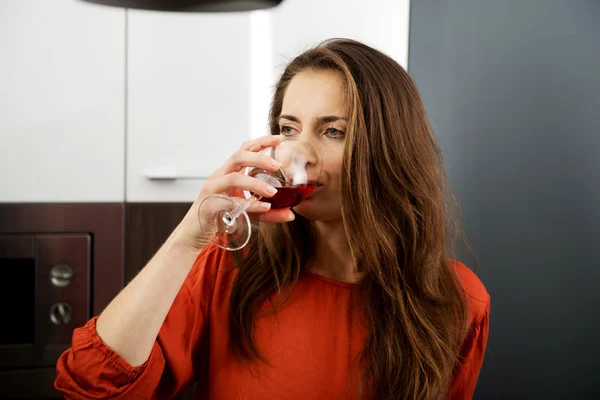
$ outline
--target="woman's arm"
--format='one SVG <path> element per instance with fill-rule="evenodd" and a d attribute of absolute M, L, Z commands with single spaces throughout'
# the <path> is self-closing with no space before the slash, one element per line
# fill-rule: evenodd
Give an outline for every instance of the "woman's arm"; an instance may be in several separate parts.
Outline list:
<path fill-rule="evenodd" d="M 465 400 L 472 399 L 483 362 L 489 334 L 489 321 L 490 305 L 488 296 L 487 303 L 480 305 L 482 312 L 477 317 L 471 327 L 464 343 L 461 355 L 460 363 L 456 369 L 451 387 L 447 397 L 448 400 Z"/>
<path fill-rule="evenodd" d="M 133 366 L 139 366 L 147 360 L 161 326 L 178 292 L 199 252 L 209 243 L 214 232 L 206 232 L 212 223 L 200 224 L 198 216 L 200 205 L 206 197 L 215 194 L 238 192 L 243 189 L 271 198 L 270 186 L 257 179 L 238 174 L 239 170 L 249 166 L 256 166 L 269 170 L 276 171 L 279 165 L 273 165 L 274 160 L 270 157 L 255 152 L 262 148 L 280 142 L 280 137 L 268 136 L 246 143 L 237 153 L 212 175 L 204 185 L 198 198 L 175 231 L 152 259 L 102 313 L 97 321 L 97 332 L 104 343 L 114 350 Z M 261 209 L 257 203 L 250 211 L 265 213 L 268 209 Z M 215 217 L 207 212 L 201 217 L 208 219 Z"/>
<path fill-rule="evenodd" d="M 97 332 L 97 317 L 92 318 L 85 326 L 75 329 L 73 334 L 72 347 L 63 353 L 57 363 L 57 376 L 55 386 L 67 399 L 128 399 L 132 398 L 149 399 L 170 398 L 193 380 L 198 371 L 198 366 L 202 360 L 203 345 L 209 320 L 209 306 L 217 276 L 217 271 L 226 263 L 228 269 L 231 265 L 231 257 L 225 257 L 226 252 L 210 245 L 202 251 L 187 276 L 160 328 L 157 339 L 153 341 L 147 358 L 142 365 L 133 366 L 112 348 L 106 345 Z M 136 333 L 132 332 L 131 338 L 135 339 Z M 159 257 L 158 253 L 149 266 Z"/>
<path fill-rule="evenodd" d="M 93 318 L 85 326 L 74 331 L 72 347 L 62 355 L 57 364 L 56 387 L 71 398 L 99 398 L 129 396 L 149 398 L 161 381 L 166 362 L 171 364 L 170 373 L 166 375 L 166 386 L 186 381 L 195 374 L 194 367 L 198 341 L 206 323 L 203 299 L 211 295 L 210 277 L 203 271 L 218 268 L 221 251 L 202 250 L 209 244 L 213 235 L 210 210 L 199 213 L 201 203 L 208 196 L 214 194 L 226 194 L 239 197 L 244 189 L 264 197 L 272 197 L 271 187 L 260 180 L 238 173 L 246 167 L 254 166 L 273 171 L 279 168 L 272 158 L 256 152 L 264 147 L 279 143 L 281 137 L 269 136 L 248 142 L 206 181 L 198 197 L 182 221 L 151 260 L 129 284 L 118 294 L 97 319 Z M 290 210 L 269 211 L 268 204 L 258 202 L 247 210 L 263 222 L 275 222 L 290 221 Z M 198 257 L 193 278 L 187 276 Z"/>
<path fill-rule="evenodd" d="M 152 259 L 99 316 L 96 325 L 98 335 L 106 345 L 115 351 L 133 367 L 141 365 L 147 360 L 162 325 L 173 302 L 201 249 L 192 248 L 178 238 L 177 229 L 155 255 Z"/>

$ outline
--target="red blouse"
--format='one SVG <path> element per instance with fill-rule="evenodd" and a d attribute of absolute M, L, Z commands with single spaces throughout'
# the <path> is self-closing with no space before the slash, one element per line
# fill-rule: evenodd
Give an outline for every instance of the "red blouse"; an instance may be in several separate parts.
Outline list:
<path fill-rule="evenodd" d="M 198 381 L 196 399 L 348 399 L 348 372 L 353 359 L 360 350 L 365 337 L 364 327 L 348 318 L 352 285 L 310 273 L 303 274 L 288 299 L 277 313 L 256 320 L 254 335 L 256 344 L 271 366 L 258 362 L 254 373 L 233 359 L 228 349 L 228 315 L 230 284 L 236 273 L 235 269 L 227 271 L 231 264 L 231 255 L 212 246 L 201 253 L 180 290 L 165 320 L 148 360 L 143 365 L 134 368 L 101 341 L 95 329 L 97 315 L 84 326 L 74 330 L 71 347 L 58 359 L 55 386 L 68 399 L 166 399 L 172 397 L 193 381 Z M 448 399 L 464 400 L 472 397 L 482 363 L 488 335 L 490 298 L 480 280 L 463 264 L 457 263 L 457 271 L 470 300 L 470 331 L 464 346 L 463 361 L 457 369 Z"/>

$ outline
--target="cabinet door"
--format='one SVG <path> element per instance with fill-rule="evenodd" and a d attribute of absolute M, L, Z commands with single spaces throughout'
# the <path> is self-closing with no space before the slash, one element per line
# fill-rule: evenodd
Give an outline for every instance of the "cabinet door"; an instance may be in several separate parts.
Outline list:
<path fill-rule="evenodd" d="M 0 202 L 87 202 L 122 201 L 124 197 L 125 10 L 116 8 L 104 7 L 73 0 L 2 0 L 0 7 L 0 169 Z"/>
<path fill-rule="evenodd" d="M 205 178 L 217 168 L 246 140 L 250 138 L 250 13 L 186 14 L 128 10 L 128 69 L 127 202 L 189 202 L 195 199 Z M 177 178 L 173 180 L 151 180 L 159 176 Z"/>
<path fill-rule="evenodd" d="M 340 37 L 350 38 L 361 41 L 382 51 L 393 58 L 406 68 L 408 55 L 410 0 L 374 0 L 367 2 L 363 0 L 285 0 L 280 6 L 273 9 L 272 22 L 272 36 L 275 66 L 280 67 L 285 60 L 298 54 L 302 51 L 326 39 Z"/>

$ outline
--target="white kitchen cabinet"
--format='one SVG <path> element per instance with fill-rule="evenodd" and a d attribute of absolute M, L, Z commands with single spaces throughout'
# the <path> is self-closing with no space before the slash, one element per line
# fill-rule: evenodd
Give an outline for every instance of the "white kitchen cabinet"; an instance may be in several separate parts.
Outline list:
<path fill-rule="evenodd" d="M 250 120 L 251 104 L 250 13 L 191 14 L 128 10 L 128 74 L 127 181 L 126 198 L 128 202 L 191 202 L 196 198 L 205 177 L 222 164 L 243 142 L 251 137 Z M 149 179 L 163 174 L 178 178 L 173 180 L 155 180 Z"/>
<path fill-rule="evenodd" d="M 271 17 L 272 25 L 273 61 L 278 73 L 285 64 L 285 60 L 290 58 L 326 39 L 340 37 L 355 39 L 377 48 L 393 58 L 406 69 L 408 65 L 408 55 L 410 0 L 330 0 L 326 1 L 316 0 L 285 0 L 280 6 L 275 8 Z"/>
<path fill-rule="evenodd" d="M 124 201 L 125 58 L 125 10 L 99 6 L 75 0 L 3 0 L 0 4 L 0 202 L 101 202 Z"/>

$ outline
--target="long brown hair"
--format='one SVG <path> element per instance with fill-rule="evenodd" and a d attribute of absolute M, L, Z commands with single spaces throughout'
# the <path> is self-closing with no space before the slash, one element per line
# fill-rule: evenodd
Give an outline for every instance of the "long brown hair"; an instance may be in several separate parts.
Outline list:
<path fill-rule="evenodd" d="M 452 262 L 454 243 L 458 232 L 452 198 L 447 189 L 441 153 L 428 122 L 424 107 L 415 85 L 405 70 L 390 57 L 362 43 L 345 39 L 327 40 L 298 56 L 289 63 L 276 86 L 270 114 L 270 126 L 273 134 L 279 134 L 278 120 L 287 86 L 297 73 L 306 69 L 337 71 L 345 82 L 349 121 L 346 135 L 342 180 L 342 217 L 355 265 L 366 275 L 355 288 L 356 312 L 362 319 L 368 335 L 358 359 L 360 381 L 359 390 L 377 399 L 442 399 L 449 388 L 467 327 L 468 303 Z M 239 270 L 232 287 L 230 301 L 230 342 L 233 353 L 245 360 L 264 360 L 253 339 L 253 324 L 261 304 L 283 288 L 293 288 L 313 250 L 316 238 L 310 221 L 298 216 L 292 223 L 260 226 L 244 256 L 237 254 Z M 287 298 L 284 294 L 273 308 L 273 312 Z"/>

